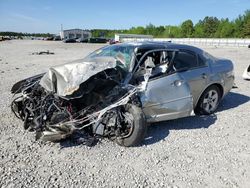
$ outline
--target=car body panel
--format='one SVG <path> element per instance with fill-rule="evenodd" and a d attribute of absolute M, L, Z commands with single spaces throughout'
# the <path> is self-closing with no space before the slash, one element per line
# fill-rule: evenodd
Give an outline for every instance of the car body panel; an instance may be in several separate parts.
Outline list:
<path fill-rule="evenodd" d="M 68 95 L 72 95 L 73 93 L 79 89 L 81 83 L 85 82 L 87 80 L 92 76 L 104 70 L 114 68 L 116 67 L 116 62 L 114 58 L 110 57 L 101 57 L 93 59 L 92 60 L 91 62 L 82 60 L 78 60 L 71 63 L 68 63 L 63 65 L 52 67 L 49 70 L 42 78 L 40 82 L 40 85 L 48 91 L 54 92 L 58 95 L 64 97 Z"/>
<path fill-rule="evenodd" d="M 226 59 L 220 59 L 216 58 L 215 60 L 210 62 L 211 69 L 212 69 L 210 77 L 210 83 L 217 83 L 221 85 L 223 89 L 223 97 L 231 90 L 234 84 L 234 80 L 235 78 L 234 73 L 234 69 L 233 64 L 230 60 Z"/>
<path fill-rule="evenodd" d="M 221 86 L 222 90 L 222 97 L 224 97 L 232 88 L 234 84 L 234 78 L 235 80 L 233 69 L 234 71 L 233 62 L 227 59 L 222 59 L 216 58 L 199 48 L 192 46 L 180 44 L 176 44 L 167 42 L 147 42 L 141 44 L 140 48 L 155 49 L 160 49 L 164 48 L 167 50 L 181 50 L 188 51 L 192 52 L 201 57 L 205 60 L 206 66 L 203 66 L 188 70 L 179 72 L 189 84 L 193 98 L 193 108 L 195 108 L 203 92 L 210 86 L 214 84 Z M 148 47 L 151 46 L 151 48 Z"/>
<path fill-rule="evenodd" d="M 174 119 L 182 117 L 185 117 L 190 115 L 193 109 L 193 101 L 188 83 L 183 80 L 179 73 L 175 73 L 170 75 L 157 78 L 149 80 L 146 90 L 141 96 L 142 107 L 148 122 L 154 122 L 167 120 Z"/>
<path fill-rule="evenodd" d="M 24 86 L 26 82 L 30 81 L 39 80 L 43 77 L 45 73 L 43 73 L 36 75 L 22 80 L 20 81 L 19 81 L 13 85 L 11 89 L 11 93 L 16 94 L 21 92 L 21 91 L 20 89 Z"/>
<path fill-rule="evenodd" d="M 183 78 L 187 81 L 190 87 L 193 98 L 193 106 L 195 107 L 204 88 L 208 85 L 209 81 L 210 71 L 209 67 L 205 66 L 206 67 L 201 67 L 185 71 L 180 73 Z"/>

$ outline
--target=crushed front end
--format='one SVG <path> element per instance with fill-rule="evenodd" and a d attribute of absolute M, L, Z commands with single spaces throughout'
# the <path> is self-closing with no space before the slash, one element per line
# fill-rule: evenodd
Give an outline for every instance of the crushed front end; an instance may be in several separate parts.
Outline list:
<path fill-rule="evenodd" d="M 58 141 L 70 137 L 76 139 L 81 142 L 91 145 L 96 138 L 100 137 L 107 137 L 113 140 L 119 140 L 128 136 L 134 128 L 133 117 L 128 111 L 129 105 L 141 106 L 138 95 L 138 87 L 127 84 L 128 85 L 121 84 L 124 77 L 124 72 L 118 68 L 113 60 L 107 60 L 101 68 L 97 63 L 91 63 L 90 67 L 79 62 L 50 69 L 48 73 L 21 81 L 13 86 L 12 91 L 16 95 L 10 107 L 15 115 L 24 122 L 24 128 L 36 132 L 36 139 L 40 139 L 46 141 Z"/>

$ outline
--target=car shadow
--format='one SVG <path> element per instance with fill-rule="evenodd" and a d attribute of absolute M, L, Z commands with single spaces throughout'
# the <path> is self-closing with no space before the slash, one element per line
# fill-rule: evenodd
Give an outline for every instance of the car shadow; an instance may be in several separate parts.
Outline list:
<path fill-rule="evenodd" d="M 192 129 L 196 129 L 207 128 L 211 125 L 214 124 L 218 117 L 214 114 L 207 116 L 194 116 L 167 121 L 153 124 L 148 127 L 148 134 L 145 139 L 143 143 L 143 144 L 148 145 L 150 145 L 165 139 L 169 134 L 169 130 L 177 130 Z"/>
<path fill-rule="evenodd" d="M 213 124 L 214 124 L 217 119 L 216 113 L 211 115 L 207 116 L 194 116 L 173 120 L 157 123 L 155 123 L 148 127 L 148 134 L 145 139 L 143 143 L 143 145 L 150 145 L 158 142 L 165 139 L 169 134 L 169 130 L 175 130 L 192 129 L 196 129 L 207 128 Z M 217 112 L 225 111 L 230 109 L 235 108 L 249 101 L 250 99 L 248 96 L 233 92 L 230 92 L 223 100 L 218 108 Z"/>
<path fill-rule="evenodd" d="M 85 145 L 90 147 L 95 146 L 98 142 L 99 139 L 94 137 L 92 137 L 86 134 L 86 135 L 79 133 L 75 133 L 67 139 L 63 140 L 59 142 L 62 149 L 63 148 L 68 148 L 81 145 Z"/>
<path fill-rule="evenodd" d="M 222 101 L 218 108 L 217 112 L 219 112 L 227 110 L 238 107 L 239 106 L 250 101 L 250 97 L 245 95 L 233 92 L 229 92 Z"/>

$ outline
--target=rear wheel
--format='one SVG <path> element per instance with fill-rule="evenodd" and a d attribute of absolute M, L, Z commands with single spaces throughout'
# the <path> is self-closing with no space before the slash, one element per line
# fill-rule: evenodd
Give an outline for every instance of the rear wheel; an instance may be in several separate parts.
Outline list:
<path fill-rule="evenodd" d="M 199 115 L 208 115 L 214 113 L 217 109 L 218 106 L 221 99 L 221 96 L 222 94 L 220 90 L 217 86 L 213 85 L 213 86 L 208 87 L 203 93 L 201 97 L 198 102 L 197 106 L 195 110 L 195 113 Z"/>
<path fill-rule="evenodd" d="M 127 104 L 124 110 L 125 112 L 123 113 L 124 117 L 124 122 L 123 129 L 118 130 L 120 131 L 119 135 L 121 135 L 116 138 L 116 141 L 119 145 L 128 147 L 133 146 L 139 145 L 141 143 L 145 136 L 147 131 L 147 126 L 145 118 L 143 113 L 141 109 L 137 106 L 132 104 Z"/>

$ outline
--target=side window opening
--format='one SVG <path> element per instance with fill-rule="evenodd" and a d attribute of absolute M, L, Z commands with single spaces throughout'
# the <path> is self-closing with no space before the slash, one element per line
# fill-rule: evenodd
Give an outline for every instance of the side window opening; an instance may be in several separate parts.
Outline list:
<path fill-rule="evenodd" d="M 139 60 L 140 65 L 135 72 L 134 77 L 137 81 L 137 82 L 142 80 L 147 68 L 148 69 L 151 68 L 152 70 L 150 78 L 155 78 L 162 75 L 166 73 L 168 69 L 168 67 L 172 59 L 173 55 L 173 51 L 161 50 L 157 51 L 155 51 L 151 52 L 144 56 L 143 57 L 142 52 L 139 53 L 137 57 L 143 58 Z M 144 55 L 146 53 L 145 51 Z"/>
<path fill-rule="evenodd" d="M 198 65 L 198 64 L 196 55 L 193 53 L 185 51 L 179 51 L 176 55 L 175 59 L 174 60 L 174 66 L 176 70 L 179 70 L 185 68 L 191 69 L 199 66 Z"/>
<path fill-rule="evenodd" d="M 152 68 L 152 73 L 151 78 L 154 78 L 166 73 L 168 69 L 170 62 L 173 56 L 173 52 L 171 51 L 158 51 L 150 53 L 142 60 L 142 66 L 144 66 L 146 68 Z"/>
<path fill-rule="evenodd" d="M 145 66 L 147 66 L 147 62 L 151 61 L 151 65 L 153 62 L 154 66 L 156 66 L 160 64 L 160 53 L 158 52 L 152 52 L 148 54 L 144 57 L 143 58 L 141 61 L 141 63 L 140 67 L 148 68 Z"/>

